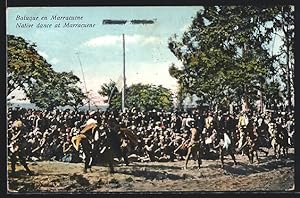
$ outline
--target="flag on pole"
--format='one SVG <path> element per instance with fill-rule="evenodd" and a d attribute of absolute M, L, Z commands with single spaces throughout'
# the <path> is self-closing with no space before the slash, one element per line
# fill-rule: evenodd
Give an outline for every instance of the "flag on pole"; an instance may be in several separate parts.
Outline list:
<path fill-rule="evenodd" d="M 123 79 L 122 75 L 120 75 L 116 83 L 116 85 L 115 85 L 119 92 L 122 92 L 123 86 Z"/>

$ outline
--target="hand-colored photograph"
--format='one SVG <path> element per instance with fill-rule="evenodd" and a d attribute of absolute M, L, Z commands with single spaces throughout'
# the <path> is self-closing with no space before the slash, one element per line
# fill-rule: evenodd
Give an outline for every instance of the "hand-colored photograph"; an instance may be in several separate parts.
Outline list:
<path fill-rule="evenodd" d="M 6 75 L 7 133 L 7 194 L 36 193 L 83 193 L 128 192 L 281 192 L 295 191 L 295 71 L 295 7 L 291 5 L 250 6 L 188 6 L 42 7 L 8 7 L 6 11 L 7 55 Z"/>

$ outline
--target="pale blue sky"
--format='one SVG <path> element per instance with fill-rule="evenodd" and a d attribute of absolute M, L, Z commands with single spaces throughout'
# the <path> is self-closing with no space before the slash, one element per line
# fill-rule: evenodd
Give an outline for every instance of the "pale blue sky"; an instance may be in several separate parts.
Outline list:
<path fill-rule="evenodd" d="M 25 8 L 7 8 L 7 33 L 23 37 L 27 40 L 36 43 L 38 52 L 45 57 L 48 62 L 51 63 L 56 71 L 73 71 L 76 75 L 82 79 L 82 75 L 79 62 L 75 53 L 80 51 L 80 57 L 84 70 L 88 90 L 92 90 L 95 94 L 102 83 L 109 82 L 110 79 L 116 81 L 122 72 L 123 57 L 121 36 L 124 32 L 126 43 L 126 73 L 128 85 L 139 82 L 144 83 L 160 84 L 175 91 L 176 89 L 176 80 L 170 77 L 168 73 L 168 67 L 173 63 L 180 64 L 167 47 L 167 41 L 169 37 L 176 33 L 180 36 L 190 23 L 191 24 L 192 18 L 201 7 L 197 6 L 189 7 L 180 7 L 77 7 Z M 47 16 L 48 20 L 52 15 L 65 16 L 83 16 L 83 21 L 75 21 L 75 23 L 95 23 L 95 28 L 52 28 L 48 29 L 28 28 L 17 28 L 16 23 L 33 23 L 35 27 L 39 22 L 56 24 L 52 21 L 26 21 L 16 20 L 17 16 Z M 152 20 L 156 19 L 156 23 L 151 25 L 135 25 L 128 23 L 124 25 L 102 25 L 102 19 L 121 19 L 125 20 L 142 19 Z M 70 21 L 59 21 L 63 24 Z"/>

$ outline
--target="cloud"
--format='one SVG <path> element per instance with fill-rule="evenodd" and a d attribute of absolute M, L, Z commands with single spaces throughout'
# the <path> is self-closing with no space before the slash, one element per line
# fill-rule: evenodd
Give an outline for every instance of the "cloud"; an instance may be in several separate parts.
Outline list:
<path fill-rule="evenodd" d="M 86 41 L 83 45 L 89 47 L 111 46 L 118 45 L 122 42 L 122 36 L 118 36 L 106 35 L 107 36 L 102 36 L 90 39 L 91 40 Z M 125 43 L 128 44 L 140 44 L 144 45 L 151 44 L 159 43 L 161 39 L 160 37 L 156 37 L 152 36 L 148 37 L 143 35 L 139 35 L 135 34 L 136 35 L 125 35 Z"/>
<path fill-rule="evenodd" d="M 150 37 L 146 37 L 144 41 L 143 40 L 144 44 L 146 44 L 159 43 L 161 39 L 162 38 L 151 36 Z"/>

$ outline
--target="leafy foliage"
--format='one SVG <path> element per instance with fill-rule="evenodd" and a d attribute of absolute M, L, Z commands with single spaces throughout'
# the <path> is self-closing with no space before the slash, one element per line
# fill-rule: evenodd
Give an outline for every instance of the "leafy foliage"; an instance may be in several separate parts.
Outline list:
<path fill-rule="evenodd" d="M 294 73 L 294 62 L 295 44 L 294 40 L 295 36 L 295 11 L 293 6 L 288 6 L 286 5 L 279 8 L 279 14 L 275 17 L 275 21 L 274 26 L 277 31 L 283 33 L 276 35 L 280 36 L 284 44 L 280 46 L 280 55 L 281 59 L 279 59 L 279 67 L 278 69 L 282 80 L 286 86 L 286 92 L 285 96 L 288 101 L 288 110 L 291 110 L 292 98 L 292 94 L 293 96 L 295 82 L 294 81 L 295 78 Z"/>
<path fill-rule="evenodd" d="M 97 92 L 102 96 L 107 97 L 107 101 L 110 107 L 111 101 L 111 100 L 118 92 L 117 88 L 115 87 L 116 85 L 116 83 L 112 81 L 108 83 L 104 83 L 103 86 L 102 84 L 99 91 Z"/>
<path fill-rule="evenodd" d="M 276 105 L 283 101 L 283 94 L 280 88 L 280 83 L 277 81 L 271 81 L 271 82 L 265 85 L 265 98 L 266 104 L 268 108 L 272 109 L 276 108 Z"/>
<path fill-rule="evenodd" d="M 79 87 L 77 85 L 81 80 L 71 72 L 64 72 L 60 73 L 53 70 L 51 65 L 37 52 L 35 44 L 30 44 L 22 38 L 11 35 L 8 35 L 8 44 L 7 48 L 8 62 L 7 74 L 8 78 L 8 89 L 7 96 L 16 89 L 21 88 L 30 100 L 30 102 L 41 108 L 48 109 L 52 109 L 59 106 L 71 106 L 76 109 L 83 104 L 82 100 L 86 98 Z"/>
<path fill-rule="evenodd" d="M 274 63 L 278 57 L 272 54 L 269 47 L 274 35 L 276 18 L 282 7 L 231 6 L 207 6 L 200 10 L 194 18 L 191 25 L 179 41 L 177 34 L 169 39 L 169 49 L 182 63 L 184 67 L 177 67 L 173 65 L 169 68 L 169 72 L 172 77 L 176 78 L 181 87 L 179 91 L 181 95 L 191 95 L 195 94 L 203 100 L 213 104 L 217 104 L 225 100 L 240 102 L 243 97 L 247 102 L 254 101 L 258 90 L 262 90 L 263 85 L 274 75 Z"/>
<path fill-rule="evenodd" d="M 170 90 L 161 86 L 150 85 L 148 84 L 144 85 L 139 83 L 140 84 L 134 84 L 129 87 L 125 90 L 126 95 L 125 102 L 125 106 L 130 109 L 134 107 L 142 110 L 163 109 L 171 109 L 173 104 L 172 95 Z M 97 93 L 99 93 L 103 96 L 108 96 L 112 93 L 111 102 L 110 103 L 110 108 L 115 109 L 121 109 L 121 92 L 118 92 L 117 89 L 112 89 L 115 84 L 114 82 L 110 82 L 112 83 L 102 85 L 101 90 Z M 110 90 L 114 90 L 113 92 Z"/>
<path fill-rule="evenodd" d="M 38 54 L 35 43 L 30 44 L 21 37 L 17 37 L 12 35 L 7 36 L 8 41 L 7 46 L 7 62 L 8 60 L 7 69 L 7 81 L 8 85 L 7 94 L 8 95 L 12 92 L 18 88 L 22 89 L 27 93 L 29 88 L 33 86 L 33 83 L 41 83 L 47 80 L 50 75 L 54 72 L 50 65 L 42 56 Z"/>
<path fill-rule="evenodd" d="M 47 109 L 52 109 L 59 106 L 71 106 L 75 109 L 79 109 L 77 108 L 83 104 L 82 100 L 86 98 L 81 89 L 77 85 L 80 79 L 71 72 L 63 72 L 61 73 L 53 73 L 51 77 L 47 82 L 41 83 L 34 83 L 34 85 L 30 91 L 30 101 L 35 104 L 39 107 Z"/>

